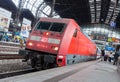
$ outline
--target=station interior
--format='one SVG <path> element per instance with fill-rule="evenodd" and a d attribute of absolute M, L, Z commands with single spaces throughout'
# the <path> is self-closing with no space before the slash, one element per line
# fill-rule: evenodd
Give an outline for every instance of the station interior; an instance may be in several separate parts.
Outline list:
<path fill-rule="evenodd" d="M 0 82 L 34 82 L 32 81 L 39 82 L 69 82 L 67 81 L 74 82 L 120 82 L 120 0 L 62 0 L 0 0 Z"/>

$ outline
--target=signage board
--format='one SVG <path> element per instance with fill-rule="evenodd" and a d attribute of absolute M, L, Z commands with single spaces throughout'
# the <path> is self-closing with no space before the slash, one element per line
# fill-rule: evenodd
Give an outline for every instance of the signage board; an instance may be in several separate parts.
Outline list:
<path fill-rule="evenodd" d="M 115 27 L 116 25 L 117 24 L 113 21 L 111 21 L 110 24 L 111 27 Z"/>
<path fill-rule="evenodd" d="M 21 31 L 20 35 L 27 38 L 29 36 L 29 32 L 31 29 L 31 21 L 25 18 L 23 18 L 23 23 L 22 24 Z"/>
<path fill-rule="evenodd" d="M 8 32 L 10 22 L 11 18 L 11 14 L 13 14 L 11 12 L 6 10 L 2 8 L 0 8 L 0 31 L 7 32 Z"/>

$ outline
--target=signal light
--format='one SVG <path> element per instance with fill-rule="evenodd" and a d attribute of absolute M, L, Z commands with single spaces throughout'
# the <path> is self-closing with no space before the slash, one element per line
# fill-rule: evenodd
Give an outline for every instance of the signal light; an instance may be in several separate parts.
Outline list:
<path fill-rule="evenodd" d="M 29 46 L 33 46 L 33 43 L 31 42 L 28 43 Z"/>
<path fill-rule="evenodd" d="M 53 49 L 57 51 L 58 49 L 58 47 L 56 47 Z"/>
<path fill-rule="evenodd" d="M 56 51 L 60 48 L 53 46 L 52 45 L 52 49 Z"/>
<path fill-rule="evenodd" d="M 49 32 L 46 32 L 45 35 L 48 36 L 49 34 Z"/>

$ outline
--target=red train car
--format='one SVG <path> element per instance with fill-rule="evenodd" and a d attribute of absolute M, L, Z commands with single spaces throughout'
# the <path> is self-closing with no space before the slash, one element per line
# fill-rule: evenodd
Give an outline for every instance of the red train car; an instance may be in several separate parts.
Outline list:
<path fill-rule="evenodd" d="M 26 43 L 26 47 L 25 50 L 20 50 L 19 53 L 25 56 L 25 61 L 30 60 L 31 60 L 31 64 L 35 69 L 35 67 L 40 68 L 40 67 L 45 68 L 57 66 L 63 66 L 80 62 L 81 61 L 85 61 L 91 59 L 95 59 L 96 57 L 96 52 L 97 52 L 96 48 L 96 44 L 90 40 L 90 38 L 84 33 L 83 32 L 79 25 L 72 19 L 56 18 L 40 18 L 39 22 L 36 24 L 31 33 Z"/>

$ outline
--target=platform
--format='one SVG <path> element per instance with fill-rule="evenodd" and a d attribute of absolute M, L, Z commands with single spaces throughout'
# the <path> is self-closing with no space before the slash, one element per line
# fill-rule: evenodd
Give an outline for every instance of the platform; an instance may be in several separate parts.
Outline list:
<path fill-rule="evenodd" d="M 118 72 L 117 71 L 117 67 L 107 62 L 100 61 L 96 60 L 98 61 L 91 61 L 77 64 L 61 67 L 47 70 L 31 73 L 18 76 L 2 79 L 1 78 L 0 82 L 120 82 L 120 77 Z"/>

